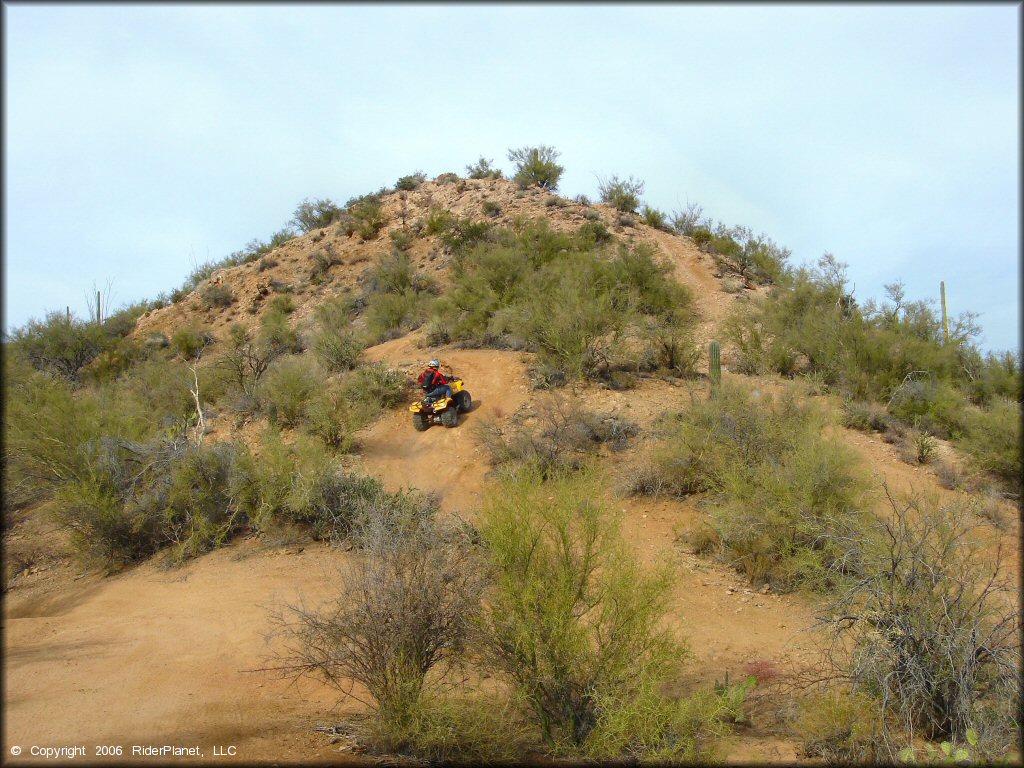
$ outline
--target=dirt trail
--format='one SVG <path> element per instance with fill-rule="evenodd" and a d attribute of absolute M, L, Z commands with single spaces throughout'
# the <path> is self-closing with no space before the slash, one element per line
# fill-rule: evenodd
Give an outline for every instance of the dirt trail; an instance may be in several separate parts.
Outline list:
<path fill-rule="evenodd" d="M 488 468 L 474 434 L 475 425 L 485 418 L 506 418 L 530 397 L 523 353 L 488 350 L 432 350 L 419 347 L 420 334 L 415 334 L 370 348 L 365 355 L 370 360 L 383 361 L 415 378 L 434 353 L 457 375 L 461 376 L 473 399 L 473 408 L 460 416 L 458 428 L 449 429 L 436 424 L 423 433 L 413 430 L 410 412 L 402 409 L 387 415 L 359 436 L 361 463 L 366 472 L 381 479 L 390 490 L 411 487 L 439 494 L 445 510 L 465 516 L 478 504 Z"/>
<path fill-rule="evenodd" d="M 54 601 L 38 590 L 12 592 L 6 596 L 4 625 L 6 677 L 4 755 L 16 744 L 25 751 L 17 762 L 30 761 L 30 746 L 86 745 L 88 759 L 96 760 L 93 746 L 122 744 L 130 755 L 132 745 L 199 746 L 209 761 L 215 745 L 236 747 L 236 760 L 284 759 L 305 760 L 322 756 L 323 741 L 310 729 L 327 720 L 337 698 L 318 684 L 302 683 L 291 686 L 273 674 L 246 671 L 266 667 L 267 608 L 281 600 L 295 600 L 300 593 L 314 600 L 327 593 L 333 570 L 345 553 L 319 545 L 269 551 L 248 540 L 169 570 L 150 563 L 114 577 L 89 576 L 59 587 L 62 599 Z"/>

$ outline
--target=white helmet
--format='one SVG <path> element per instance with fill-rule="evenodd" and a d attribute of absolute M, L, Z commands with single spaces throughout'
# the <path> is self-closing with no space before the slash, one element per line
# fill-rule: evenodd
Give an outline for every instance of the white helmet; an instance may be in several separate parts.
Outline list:
<path fill-rule="evenodd" d="M 437 358 L 433 358 L 428 362 L 428 367 L 436 369 L 440 367 L 440 362 Z"/>

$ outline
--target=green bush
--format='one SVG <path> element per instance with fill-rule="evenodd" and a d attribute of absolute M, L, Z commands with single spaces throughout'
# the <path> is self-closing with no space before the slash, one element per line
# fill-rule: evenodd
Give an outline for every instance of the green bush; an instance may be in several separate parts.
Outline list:
<path fill-rule="evenodd" d="M 387 223 L 388 219 L 383 209 L 383 204 L 378 196 L 366 196 L 349 207 L 348 211 L 354 222 L 354 231 L 364 240 L 371 240 L 376 238 L 381 230 Z"/>
<path fill-rule="evenodd" d="M 890 425 L 890 419 L 884 407 L 875 403 L 847 400 L 843 402 L 842 422 L 845 427 L 867 432 L 873 431 L 884 432 L 888 430 Z"/>
<path fill-rule="evenodd" d="M 474 221 L 468 218 L 453 220 L 442 233 L 440 238 L 443 245 L 451 252 L 457 254 L 467 251 L 478 243 L 486 239 L 491 229 L 491 223 L 483 221 Z"/>
<path fill-rule="evenodd" d="M 271 358 L 284 354 L 301 352 L 303 348 L 297 333 L 291 327 L 288 316 L 285 312 L 273 307 L 268 307 L 264 312 L 260 321 L 259 343 L 266 349 Z"/>
<path fill-rule="evenodd" d="M 396 190 L 411 191 L 418 189 L 426 180 L 426 175 L 420 171 L 416 173 L 399 178 L 396 184 Z"/>
<path fill-rule="evenodd" d="M 635 692 L 643 680 L 657 680 L 684 656 L 681 646 L 658 626 L 666 608 L 671 579 L 667 570 L 644 573 L 620 535 L 617 521 L 597 500 L 601 492 L 596 474 L 586 473 L 542 483 L 536 472 L 505 480 L 487 499 L 480 516 L 480 531 L 494 570 L 495 585 L 487 597 L 479 627 L 484 660 L 524 698 L 549 747 L 556 752 L 574 751 L 584 744 L 602 716 L 601 701 Z"/>
<path fill-rule="evenodd" d="M 280 294 L 273 297 L 267 304 L 267 310 L 271 312 L 279 312 L 286 315 L 293 313 L 296 309 L 293 297 L 289 294 Z"/>
<path fill-rule="evenodd" d="M 964 415 L 967 410 L 967 397 L 946 382 L 930 380 L 905 381 L 891 396 L 887 410 L 894 416 L 921 429 L 944 438 L 957 437 L 964 433 Z"/>
<path fill-rule="evenodd" d="M 182 559 L 199 554 L 221 545 L 246 522 L 245 517 L 239 514 L 230 490 L 230 481 L 237 451 L 231 443 L 221 443 L 184 452 L 170 467 L 170 482 L 163 522 L 169 539 L 175 546 L 173 552 L 176 559 Z"/>
<path fill-rule="evenodd" d="M 364 345 L 350 325 L 356 311 L 351 297 L 344 295 L 324 301 L 318 306 L 315 313 L 317 327 L 312 339 L 312 348 L 321 364 L 329 371 L 335 372 L 349 370 L 356 367 Z"/>
<path fill-rule="evenodd" d="M 866 513 L 860 508 L 865 488 L 853 454 L 838 442 L 821 437 L 823 419 L 811 403 L 800 404 L 789 394 L 777 402 L 769 395 L 750 391 L 724 383 L 715 399 L 694 403 L 665 426 L 665 436 L 651 459 L 654 477 L 645 479 L 646 487 L 677 495 L 710 491 L 709 532 L 702 541 L 702 548 L 715 549 L 755 583 L 766 581 L 779 591 L 799 587 L 827 590 L 835 585 L 832 565 L 843 558 L 842 546 L 829 534 L 836 521 L 865 525 Z"/>
<path fill-rule="evenodd" d="M 101 325 L 90 322 L 83 322 L 73 317 L 69 320 L 63 313 L 49 312 L 44 321 L 30 320 L 24 327 L 15 329 L 11 336 L 11 344 L 20 350 L 37 369 L 51 371 L 76 381 L 80 369 L 99 355 L 108 345 L 110 338 Z"/>
<path fill-rule="evenodd" d="M 229 286 L 223 284 L 219 285 L 207 285 L 200 293 L 204 306 L 208 309 L 228 307 L 235 301 L 234 293 Z"/>
<path fill-rule="evenodd" d="M 516 171 L 512 179 L 522 190 L 532 186 L 537 186 L 550 191 L 556 190 L 564 168 L 555 162 L 560 153 L 551 147 L 541 145 L 537 147 L 526 147 L 508 150 L 508 159 L 514 163 Z"/>
<path fill-rule="evenodd" d="M 357 368 L 344 383 L 345 395 L 354 403 L 364 403 L 378 410 L 392 408 L 405 403 L 408 397 L 410 382 L 404 374 L 397 370 L 389 368 L 384 363 L 375 363 Z"/>
<path fill-rule="evenodd" d="M 466 166 L 467 176 L 471 179 L 499 179 L 503 177 L 502 171 L 492 166 L 492 161 L 481 156 L 478 161 L 474 164 Z"/>
<path fill-rule="evenodd" d="M 186 360 L 193 360 L 202 353 L 205 348 L 214 343 L 215 339 L 209 329 L 195 325 L 190 325 L 176 330 L 170 340 L 170 349 L 177 355 Z"/>
<path fill-rule="evenodd" d="M 659 210 L 645 205 L 641 213 L 644 223 L 651 227 L 661 230 L 667 231 L 669 228 L 665 214 Z"/>
<path fill-rule="evenodd" d="M 339 263 L 336 255 L 333 246 L 329 245 L 324 248 L 317 249 L 310 255 L 311 262 L 309 274 L 309 279 L 312 284 L 317 285 L 321 284 L 324 280 L 331 267 Z"/>
<path fill-rule="evenodd" d="M 640 203 L 640 197 L 643 193 L 645 183 L 630 176 L 627 180 L 621 180 L 614 175 L 608 180 L 599 180 L 599 192 L 601 201 L 611 205 L 617 210 L 623 213 L 632 213 L 636 211 Z"/>
<path fill-rule="evenodd" d="M 417 328 L 425 321 L 428 311 L 429 297 L 411 290 L 400 294 L 392 293 L 379 293 L 371 296 L 365 313 L 367 330 L 372 343 L 378 343 L 401 336 L 408 332 Z"/>
<path fill-rule="evenodd" d="M 353 404 L 343 392 L 333 388 L 319 389 L 312 395 L 305 408 L 305 424 L 309 432 L 322 440 L 326 446 L 340 453 L 351 452 L 355 442 L 354 432 L 370 421 L 375 414 L 365 405 Z"/>
<path fill-rule="evenodd" d="M 313 394 L 322 384 L 322 375 L 307 359 L 297 356 L 284 356 L 277 359 L 267 370 L 261 381 L 258 391 L 260 399 L 266 404 L 268 414 L 272 422 L 289 427 L 296 426 L 303 420 L 307 403 Z"/>
<path fill-rule="evenodd" d="M 966 417 L 966 428 L 957 445 L 969 454 L 969 460 L 977 469 L 992 473 L 1004 481 L 1012 492 L 1020 494 L 1022 473 L 1021 446 L 1021 416 L 1019 404 L 1008 400 L 995 400 L 990 408 L 969 411 Z"/>
<path fill-rule="evenodd" d="M 490 200 L 484 200 L 481 206 L 483 214 L 494 218 L 500 215 L 502 210 L 501 206 L 497 202 Z"/>
<path fill-rule="evenodd" d="M 317 199 L 311 200 L 307 199 L 298 205 L 290 222 L 304 234 L 319 228 L 327 227 L 341 216 L 342 210 L 332 201 L 328 199 Z M 281 243 L 273 243 L 274 247 Z"/>
<path fill-rule="evenodd" d="M 426 235 L 437 235 L 446 231 L 457 221 L 457 217 L 448 210 L 436 207 L 432 207 L 427 213 L 424 222 L 424 231 Z"/>

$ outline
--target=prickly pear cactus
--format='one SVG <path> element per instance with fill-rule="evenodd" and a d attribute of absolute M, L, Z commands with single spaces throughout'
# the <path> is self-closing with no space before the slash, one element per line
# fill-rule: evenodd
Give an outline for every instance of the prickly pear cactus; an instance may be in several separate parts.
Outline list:
<path fill-rule="evenodd" d="M 717 395 L 721 385 L 721 372 L 720 345 L 718 341 L 711 341 L 709 349 L 709 372 L 711 383 L 711 393 L 713 397 Z"/>

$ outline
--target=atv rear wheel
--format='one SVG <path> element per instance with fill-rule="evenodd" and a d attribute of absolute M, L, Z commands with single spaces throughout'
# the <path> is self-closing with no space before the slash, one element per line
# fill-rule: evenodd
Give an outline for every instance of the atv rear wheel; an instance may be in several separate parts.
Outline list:
<path fill-rule="evenodd" d="M 455 402 L 457 407 L 460 412 L 465 413 L 471 409 L 472 405 L 472 399 L 470 394 L 467 390 L 463 390 L 455 395 Z"/>
<path fill-rule="evenodd" d="M 429 425 L 426 416 L 422 413 L 414 413 L 412 418 L 415 431 L 426 431 Z"/>
<path fill-rule="evenodd" d="M 440 418 L 443 425 L 448 428 L 452 428 L 456 426 L 458 422 L 458 407 L 450 407 L 441 413 Z"/>

